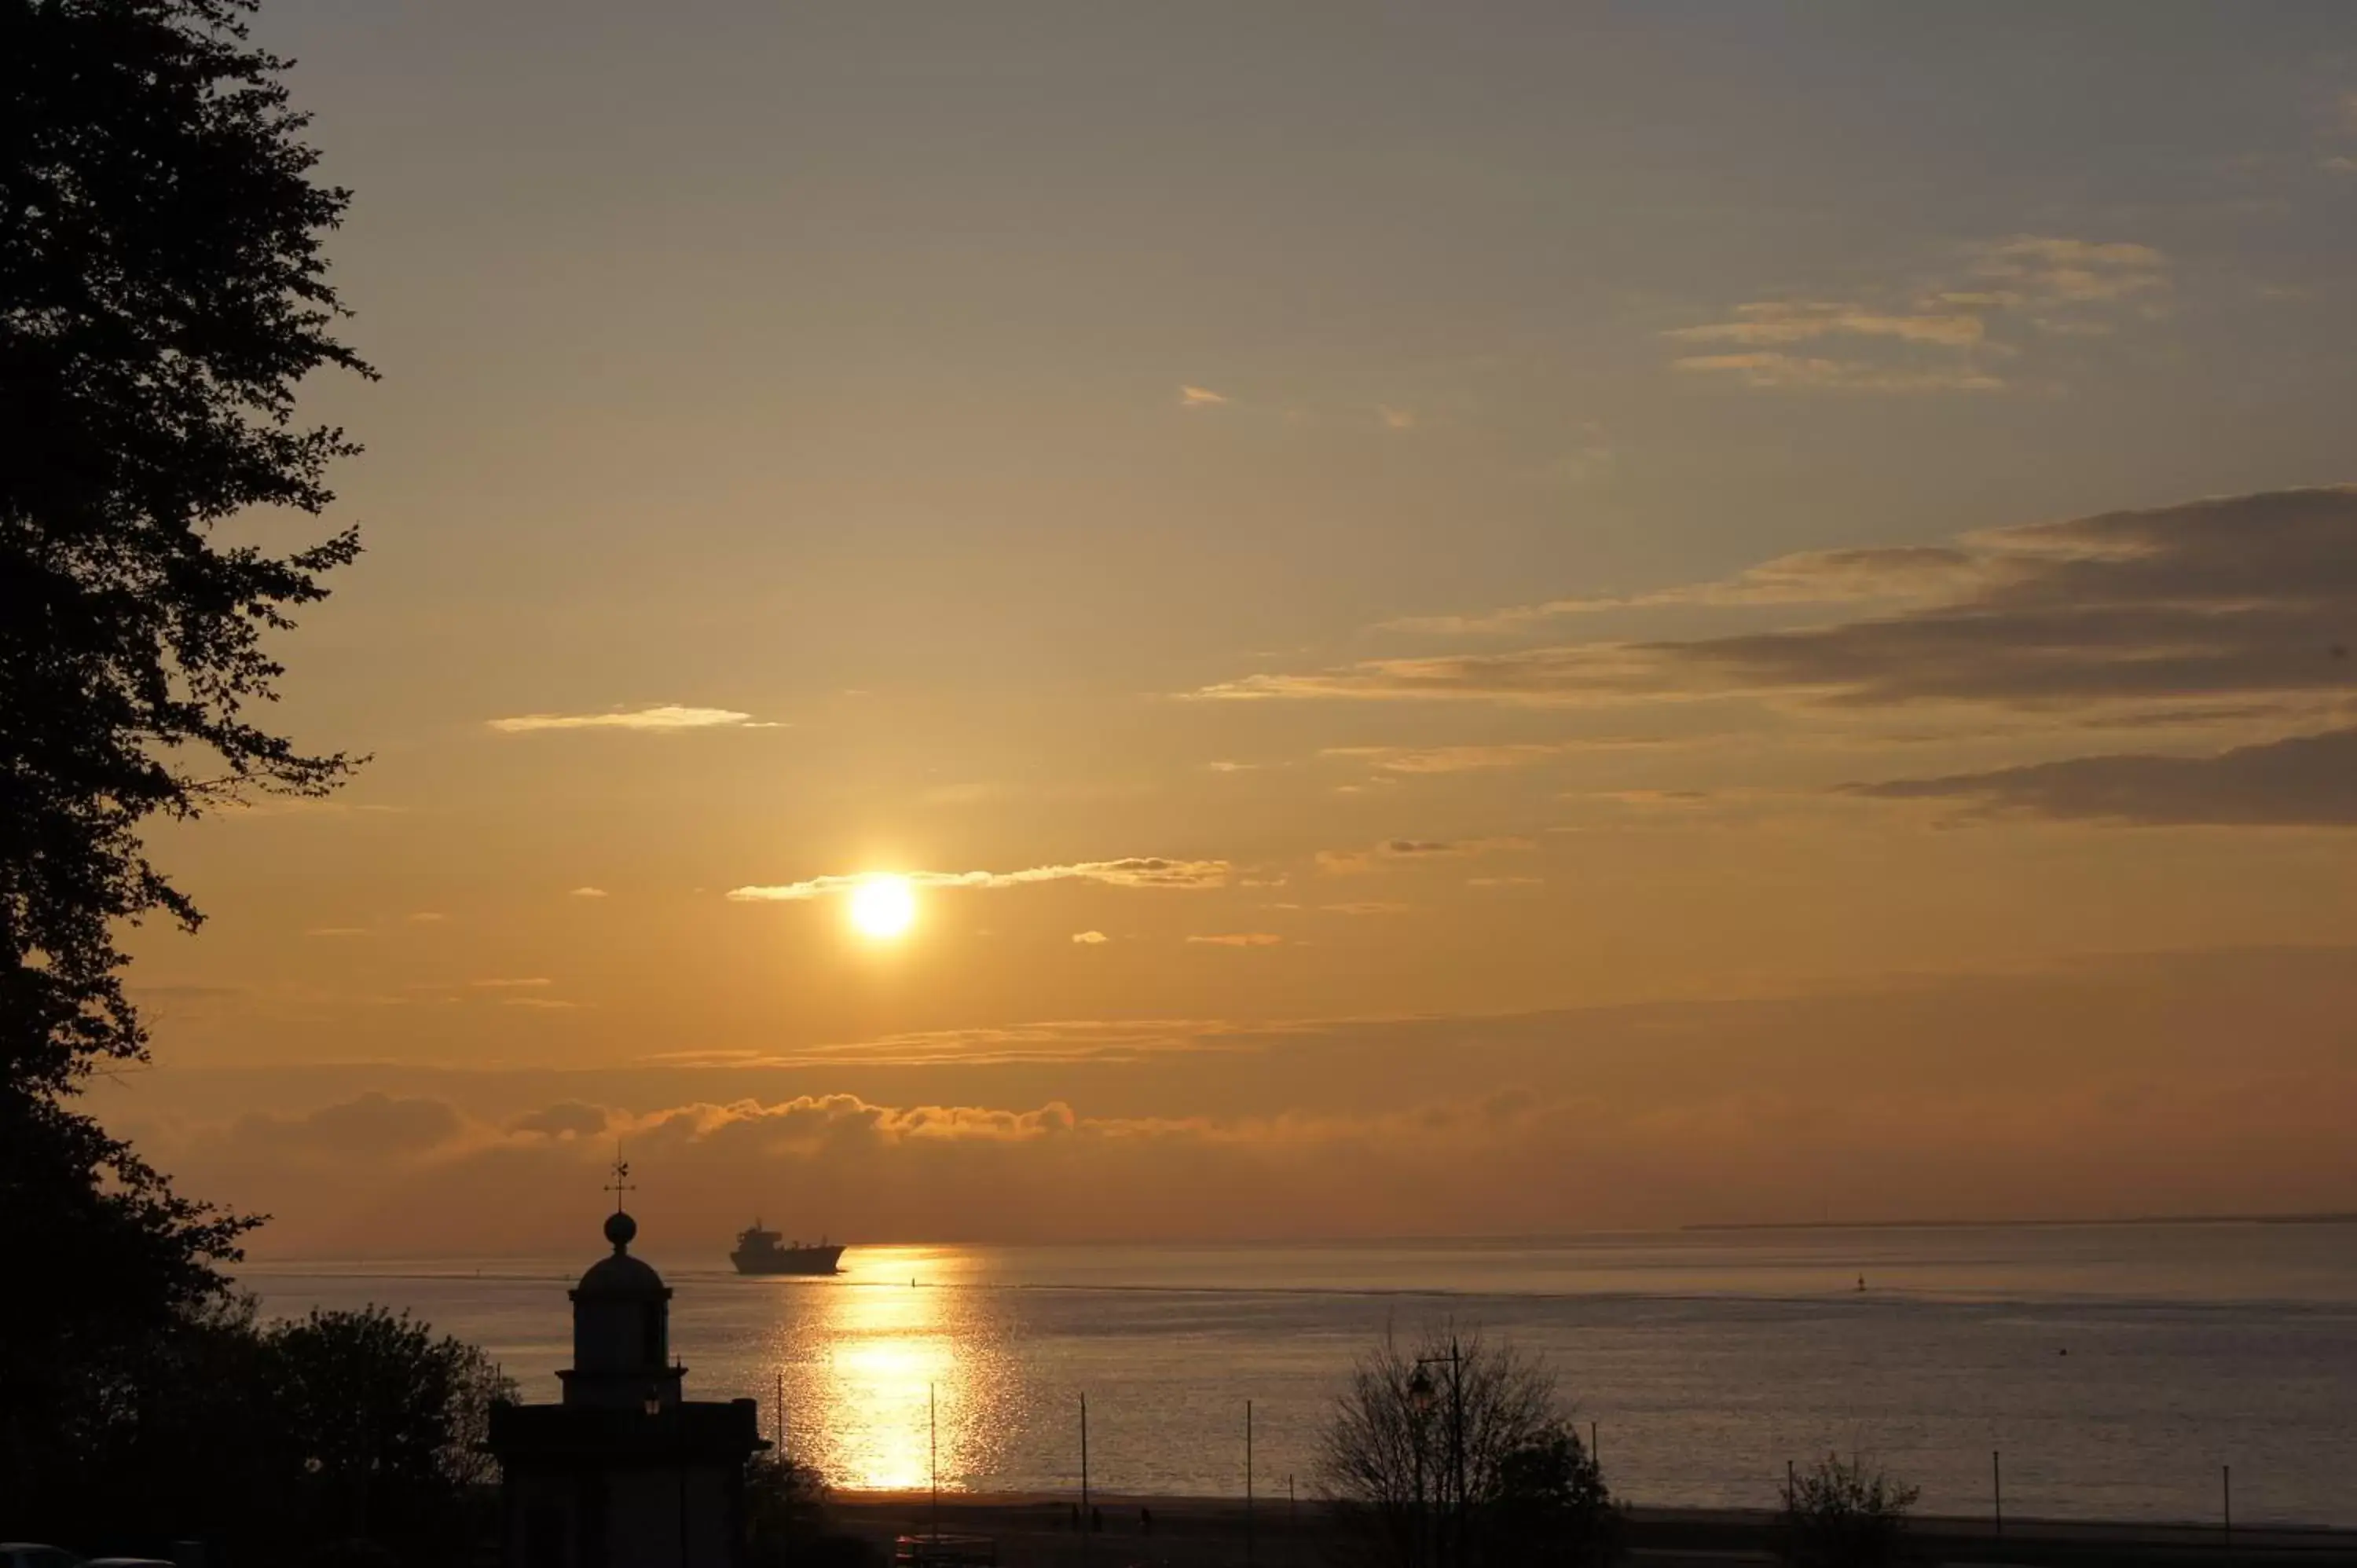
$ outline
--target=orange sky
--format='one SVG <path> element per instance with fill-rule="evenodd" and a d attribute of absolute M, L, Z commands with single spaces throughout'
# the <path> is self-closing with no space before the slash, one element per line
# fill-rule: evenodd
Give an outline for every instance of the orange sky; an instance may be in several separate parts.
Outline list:
<path fill-rule="evenodd" d="M 371 449 L 339 476 L 371 551 L 289 644 L 288 722 L 306 744 L 375 754 L 342 797 L 220 816 L 159 841 L 211 923 L 135 941 L 160 1066 L 102 1090 L 99 1105 L 196 1191 L 274 1212 L 264 1252 L 533 1251 L 576 1235 L 616 1135 L 635 1148 L 643 1209 L 700 1244 L 750 1219 L 860 1239 L 1491 1233 L 1710 1221 L 2357 1208 L 2350 963 L 2357 927 L 2357 499 L 2348 470 L 2357 21 L 2327 14 L 2139 28 L 2095 11 L 1963 29 L 1935 16 L 1200 9 L 1153 16 L 1049 5 L 912 15 L 700 5 L 287 7 L 264 20 L 355 209 L 334 248 L 358 345 L 387 379 L 316 393 Z M 910 876 L 918 918 L 892 941 L 852 929 L 840 878 Z"/>

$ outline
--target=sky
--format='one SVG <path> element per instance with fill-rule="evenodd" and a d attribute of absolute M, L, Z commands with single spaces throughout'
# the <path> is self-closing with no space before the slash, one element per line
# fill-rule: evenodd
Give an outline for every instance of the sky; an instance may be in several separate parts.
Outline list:
<path fill-rule="evenodd" d="M 95 1106 L 194 1192 L 274 1215 L 254 1251 L 282 1257 L 555 1253 L 589 1236 L 619 1138 L 649 1235 L 694 1253 L 752 1220 L 856 1241 L 1523 1235 L 1706 1223 L 2320 1211 L 2357 1208 L 2357 489 L 2348 454 L 2357 396 L 2357 15 L 2337 6 L 1073 5 L 278 0 L 258 19 L 352 209 L 331 250 L 353 341 L 384 378 L 308 387 L 306 406 L 367 446 L 336 478 L 369 552 L 286 640 L 285 725 L 307 744 L 371 757 L 333 801 L 271 801 L 157 833 L 158 855 L 210 917 L 195 938 L 151 926 L 133 940 L 157 1064 L 99 1087 Z M 882 939 L 850 920 L 855 890 L 897 875 L 915 919 Z M 290 545 L 320 524 L 258 516 L 237 536 Z"/>

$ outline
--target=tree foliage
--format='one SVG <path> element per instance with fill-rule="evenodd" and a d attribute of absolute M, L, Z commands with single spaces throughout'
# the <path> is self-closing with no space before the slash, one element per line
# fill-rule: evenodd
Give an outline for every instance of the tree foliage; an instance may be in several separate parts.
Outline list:
<path fill-rule="evenodd" d="M 1321 1435 L 1318 1465 L 1318 1485 L 1359 1540 L 1359 1550 L 1401 1564 L 1588 1561 L 1572 1535 L 1591 1526 L 1600 1550 L 1609 1548 L 1610 1503 L 1593 1459 L 1559 1418 L 1556 1381 L 1543 1363 L 1512 1347 L 1444 1325 L 1427 1328 L 1412 1348 L 1389 1338 L 1361 1358 Z"/>
<path fill-rule="evenodd" d="M 327 1491 L 352 1498 L 357 1522 L 372 1509 L 393 1518 L 426 1500 L 496 1478 L 496 1465 L 482 1450 L 490 1402 L 512 1395 L 512 1388 L 480 1348 L 447 1336 L 439 1337 L 408 1316 L 374 1306 L 359 1311 L 322 1312 L 273 1326 L 263 1337 L 282 1440 L 300 1455 L 303 1471 Z"/>
<path fill-rule="evenodd" d="M 1909 1516 L 1921 1492 L 1854 1458 L 1846 1463 L 1835 1454 L 1791 1477 L 1783 1489 L 1776 1530 L 1781 1559 L 1800 1568 L 1884 1568 L 1900 1558 Z"/>
<path fill-rule="evenodd" d="M 0 1498 L 9 1529 L 31 1530 L 81 1547 L 145 1550 L 188 1534 L 210 1540 L 242 1562 L 262 1564 L 301 1559 L 324 1543 L 374 1538 L 413 1557 L 441 1562 L 465 1547 L 480 1490 L 496 1474 L 480 1445 L 492 1401 L 513 1397 L 513 1388 L 479 1349 L 379 1307 L 266 1323 L 257 1320 L 250 1296 L 214 1296 L 109 1362 L 58 1441 L 73 1456 L 36 1499 Z"/>
<path fill-rule="evenodd" d="M 234 1259 L 246 1221 L 174 1195 L 165 1177 L 64 1101 L 97 1069 L 145 1058 L 147 1038 L 123 986 L 119 928 L 158 912 L 193 928 L 199 910 L 147 858 L 141 830 L 152 817 L 188 818 L 256 790 L 314 793 L 331 788 L 352 759 L 306 753 L 257 720 L 282 673 L 266 643 L 359 548 L 348 531 L 279 553 L 221 537 L 257 508 L 316 515 L 328 505 L 328 465 L 352 449 L 340 432 L 297 419 L 296 385 L 320 367 L 373 373 L 332 335 L 339 309 L 320 247 L 349 199 L 311 177 L 316 160 L 281 78 L 287 65 L 248 41 L 249 0 L 0 0 L 0 1208 L 33 1230 L 16 1243 L 42 1262 L 43 1289 L 0 1292 L 0 1481 L 37 1487 L 46 1462 L 64 1463 L 44 1435 L 93 1417 L 73 1402 L 137 1342 L 222 1286 L 214 1265 Z"/>
<path fill-rule="evenodd" d="M 359 547 L 350 531 L 283 555 L 217 539 L 218 527 L 249 508 L 325 509 L 327 465 L 353 449 L 340 431 L 296 422 L 296 384 L 322 365 L 372 373 L 330 333 L 340 306 L 326 280 L 322 234 L 339 224 L 349 193 L 318 184 L 275 57 L 249 46 L 242 0 L 0 0 L 0 1011 L 12 1083 L 61 1090 L 102 1060 L 138 1057 L 145 1039 L 121 988 L 112 923 L 161 910 L 193 926 L 197 908 L 147 861 L 137 830 L 155 812 L 190 817 L 250 788 L 312 793 L 331 786 L 350 759 L 305 754 L 253 719 L 282 672 L 263 644 Z"/>
<path fill-rule="evenodd" d="M 1484 1520 L 1483 1539 L 1490 1560 L 1537 1568 L 1587 1568 L 1612 1561 L 1620 1551 L 1622 1521 L 1603 1478 L 1599 1463 L 1570 1423 L 1555 1420 L 1504 1457 L 1498 1478 L 1498 1494 Z"/>

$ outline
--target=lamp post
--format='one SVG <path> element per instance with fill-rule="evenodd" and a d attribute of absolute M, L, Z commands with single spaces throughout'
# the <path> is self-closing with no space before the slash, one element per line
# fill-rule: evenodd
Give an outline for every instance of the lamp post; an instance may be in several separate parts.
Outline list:
<path fill-rule="evenodd" d="M 1424 1481 L 1424 1430 L 1434 1395 L 1432 1381 L 1420 1362 L 1415 1369 L 1407 1384 L 1407 1393 L 1413 1418 L 1411 1443 L 1414 1476 L 1415 1549 L 1415 1559 L 1419 1564 L 1426 1554 L 1426 1528 Z"/>
<path fill-rule="evenodd" d="M 1422 1422 L 1430 1411 L 1437 1393 L 1426 1368 L 1445 1364 L 1449 1368 L 1450 1443 L 1449 1499 L 1452 1514 L 1452 1545 L 1455 1552 L 1461 1552 L 1466 1530 L 1466 1487 L 1463 1438 L 1462 1357 L 1459 1343 L 1452 1333 L 1447 1354 L 1416 1358 L 1408 1393 L 1418 1412 L 1416 1450 L 1419 1509 L 1422 1505 Z"/>

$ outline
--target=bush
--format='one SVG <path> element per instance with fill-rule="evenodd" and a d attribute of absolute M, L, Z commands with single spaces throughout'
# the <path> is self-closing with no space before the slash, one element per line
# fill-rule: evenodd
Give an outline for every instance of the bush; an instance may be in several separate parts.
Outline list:
<path fill-rule="evenodd" d="M 1613 1561 L 1620 1551 L 1621 1516 L 1611 1500 L 1598 1463 L 1573 1427 L 1560 1421 L 1550 1423 L 1523 1446 L 1506 1454 L 1499 1468 L 1496 1497 L 1484 1511 L 1482 1534 L 1488 1561 L 1542 1568 L 1589 1568 Z"/>
<path fill-rule="evenodd" d="M 862 1539 L 830 1530 L 826 1509 L 827 1489 L 818 1472 L 780 1455 L 759 1455 L 748 1463 L 745 1478 L 748 1547 L 746 1561 L 758 1568 L 865 1568 L 882 1560 L 874 1548 Z"/>
<path fill-rule="evenodd" d="M 1886 1568 L 1900 1557 L 1910 1511 L 1920 1496 L 1920 1489 L 1897 1481 L 1878 1467 L 1870 1470 L 1855 1457 L 1846 1465 L 1836 1454 L 1790 1477 L 1782 1493 L 1782 1508 L 1777 1521 L 1779 1556 L 1797 1568 Z"/>

